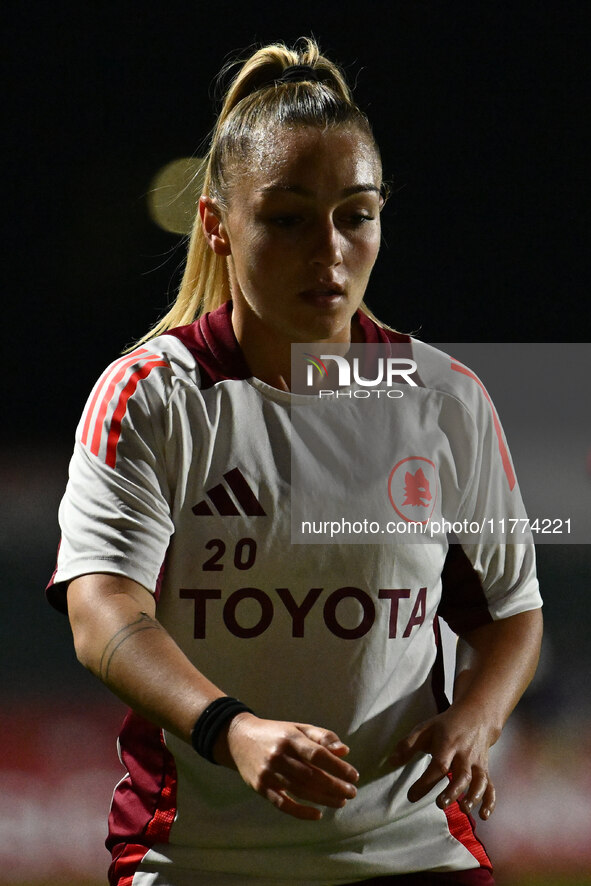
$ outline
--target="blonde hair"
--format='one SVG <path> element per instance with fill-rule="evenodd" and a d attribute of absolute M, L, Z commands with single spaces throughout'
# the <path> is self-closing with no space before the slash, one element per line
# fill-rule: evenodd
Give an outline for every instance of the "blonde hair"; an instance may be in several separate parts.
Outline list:
<path fill-rule="evenodd" d="M 279 42 L 260 48 L 244 62 L 229 63 L 221 71 L 218 83 L 237 65 L 242 65 L 228 87 L 201 171 L 203 175 L 202 193 L 215 199 L 223 210 L 228 206 L 229 169 L 236 160 L 247 158 L 253 135 L 278 124 L 320 126 L 349 124 L 357 127 L 368 139 L 379 159 L 379 152 L 368 119 L 357 106 L 340 68 L 322 55 L 314 39 L 301 38 L 292 49 Z M 214 254 L 209 246 L 202 230 L 200 215 L 197 211 L 190 237 L 184 273 L 176 300 L 170 310 L 138 343 L 142 343 L 174 327 L 190 324 L 200 315 L 216 309 L 231 298 L 226 256 Z M 313 68 L 318 79 L 293 82 L 277 82 L 286 69 L 295 65 L 307 65 Z M 363 302 L 360 309 L 372 319 L 377 320 Z"/>

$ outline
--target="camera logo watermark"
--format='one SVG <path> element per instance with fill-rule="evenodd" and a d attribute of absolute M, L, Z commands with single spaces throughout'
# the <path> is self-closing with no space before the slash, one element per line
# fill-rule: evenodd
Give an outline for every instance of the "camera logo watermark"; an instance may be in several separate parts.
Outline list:
<path fill-rule="evenodd" d="M 417 363 L 412 358 L 376 357 L 362 365 L 358 356 L 348 357 L 336 354 L 324 354 L 316 355 L 305 351 L 304 356 L 306 364 L 306 388 L 317 390 L 319 398 L 326 397 L 352 396 L 356 399 L 366 399 L 373 395 L 400 398 L 403 394 L 402 390 L 393 388 L 393 384 L 403 384 L 413 387 L 418 387 L 417 381 L 412 377 L 417 371 Z M 326 387 L 318 389 L 318 384 L 326 381 Z M 371 372 L 372 377 L 366 377 L 365 372 Z M 328 387 L 329 382 L 334 387 Z"/>

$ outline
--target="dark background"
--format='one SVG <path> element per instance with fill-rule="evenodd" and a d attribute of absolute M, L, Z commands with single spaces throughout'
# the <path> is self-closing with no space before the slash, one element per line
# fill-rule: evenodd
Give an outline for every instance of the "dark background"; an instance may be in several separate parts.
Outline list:
<path fill-rule="evenodd" d="M 373 124 L 393 194 L 383 214 L 384 242 L 367 299 L 382 320 L 431 342 L 586 342 L 591 332 L 589 256 L 590 215 L 589 64 L 591 10 L 587 2 L 457 2 L 414 0 L 356 3 L 126 2 L 56 2 L 3 2 L 5 136 L 3 141 L 4 285 L 2 487 L 2 655 L 4 697 L 29 698 L 84 694 L 90 699 L 103 693 L 75 662 L 66 621 L 44 603 L 42 589 L 51 572 L 59 533 L 56 516 L 76 424 L 87 394 L 105 365 L 150 327 L 173 298 L 184 256 L 183 239 L 156 227 L 146 208 L 153 175 L 173 158 L 193 155 L 215 122 L 211 85 L 224 60 L 255 44 L 314 34 L 325 52 L 344 66 Z M 540 718 L 589 717 L 588 694 L 580 689 L 591 660 L 588 605 L 591 560 L 588 545 L 544 547 L 539 556 L 552 665 L 534 705 Z M 589 426 L 588 401 L 578 404 L 581 425 Z"/>
<path fill-rule="evenodd" d="M 589 5 L 583 2 L 372 2 L 353 8 L 340 3 L 302 4 L 69 2 L 50 3 L 3 3 L 10 80 L 4 80 L 7 128 L 4 144 L 5 276 L 6 351 L 20 384 L 8 386 L 10 420 L 4 435 L 38 441 L 40 432 L 60 441 L 68 439 L 86 393 L 106 361 L 153 323 L 173 296 L 183 252 L 179 238 L 161 231 L 149 220 L 145 198 L 154 174 L 172 158 L 192 155 L 213 124 L 212 80 L 228 55 L 257 43 L 314 33 L 326 52 L 346 67 L 359 101 L 373 122 L 394 194 L 384 216 L 384 247 L 368 299 L 385 321 L 432 341 L 583 341 L 589 338 L 589 113 Z"/>

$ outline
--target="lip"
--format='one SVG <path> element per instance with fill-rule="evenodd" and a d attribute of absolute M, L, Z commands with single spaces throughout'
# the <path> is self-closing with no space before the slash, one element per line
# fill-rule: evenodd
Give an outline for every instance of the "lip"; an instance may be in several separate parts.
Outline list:
<path fill-rule="evenodd" d="M 319 302 L 319 303 L 336 301 L 341 299 L 345 294 L 345 288 L 340 284 L 335 283 L 333 284 L 320 284 L 303 291 L 299 293 L 300 297 L 307 301 Z"/>

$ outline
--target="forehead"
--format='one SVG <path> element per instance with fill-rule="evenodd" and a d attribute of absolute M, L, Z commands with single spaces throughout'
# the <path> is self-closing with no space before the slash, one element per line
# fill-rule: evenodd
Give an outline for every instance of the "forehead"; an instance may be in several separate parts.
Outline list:
<path fill-rule="evenodd" d="M 326 128 L 281 125 L 270 131 L 253 134 L 244 164 L 239 163 L 237 181 L 238 187 L 260 194 L 294 190 L 310 191 L 315 193 L 346 190 L 360 184 L 372 184 L 378 189 L 381 184 L 381 164 L 374 146 L 368 136 L 353 127 L 339 126 Z"/>

